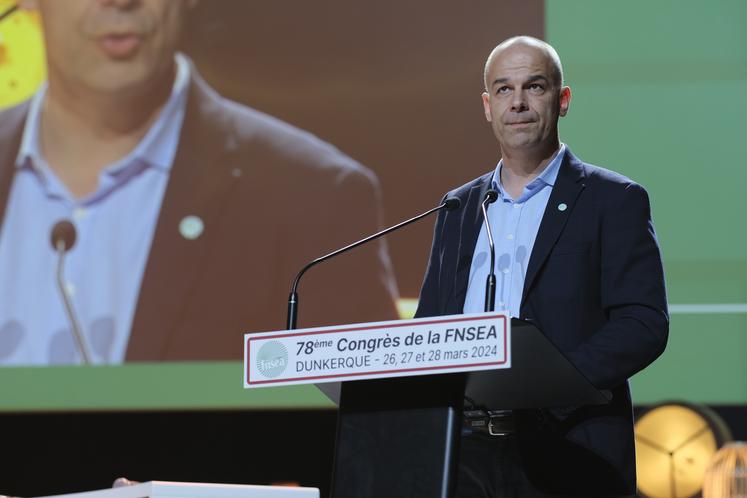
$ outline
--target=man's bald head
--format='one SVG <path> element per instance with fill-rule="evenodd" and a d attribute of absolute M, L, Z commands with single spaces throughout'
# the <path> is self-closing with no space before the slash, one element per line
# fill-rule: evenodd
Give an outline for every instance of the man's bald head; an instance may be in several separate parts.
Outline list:
<path fill-rule="evenodd" d="M 508 48 L 518 45 L 533 47 L 543 52 L 549 63 L 551 69 L 552 83 L 559 88 L 563 85 L 563 70 L 560 58 L 557 52 L 552 46 L 545 42 L 536 38 L 528 36 L 515 36 L 504 41 L 495 47 L 487 58 L 484 68 L 484 81 L 486 92 L 489 86 L 488 79 L 489 70 L 494 60 Z"/>

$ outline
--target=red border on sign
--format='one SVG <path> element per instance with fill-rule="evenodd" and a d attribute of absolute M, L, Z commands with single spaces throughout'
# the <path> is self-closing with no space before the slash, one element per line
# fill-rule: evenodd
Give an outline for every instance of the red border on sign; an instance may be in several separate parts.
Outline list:
<path fill-rule="evenodd" d="M 271 336 L 248 337 L 246 347 L 246 384 L 253 385 L 291 382 L 301 380 L 313 380 L 375 375 L 389 373 L 398 373 L 473 367 L 505 364 L 506 360 L 495 362 L 488 362 L 460 365 L 415 368 L 373 371 L 364 373 L 355 373 L 324 375 L 319 376 L 251 381 L 250 377 L 251 341 L 300 336 L 305 336 L 346 332 L 352 332 L 403 327 L 427 325 L 433 324 L 472 321 L 491 319 L 503 319 L 504 347 L 504 358 L 507 358 L 507 319 L 505 315 L 495 315 L 493 316 L 483 316 L 414 322 L 408 322 L 357 327 L 352 327 L 312 332 L 305 332 L 301 331 Z"/>

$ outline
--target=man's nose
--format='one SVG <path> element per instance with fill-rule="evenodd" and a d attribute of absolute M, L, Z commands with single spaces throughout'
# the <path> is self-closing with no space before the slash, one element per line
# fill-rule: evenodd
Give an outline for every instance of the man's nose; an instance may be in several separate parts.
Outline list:
<path fill-rule="evenodd" d="M 511 109 L 514 112 L 522 112 L 528 110 L 528 108 L 525 91 L 522 89 L 517 90 L 512 93 Z"/>

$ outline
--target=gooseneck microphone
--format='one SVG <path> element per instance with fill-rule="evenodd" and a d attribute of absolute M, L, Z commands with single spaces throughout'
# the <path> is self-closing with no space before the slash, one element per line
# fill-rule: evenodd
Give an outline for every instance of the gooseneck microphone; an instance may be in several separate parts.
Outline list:
<path fill-rule="evenodd" d="M 58 255 L 56 278 L 57 286 L 63 301 L 67 317 L 71 326 L 78 349 L 81 354 L 84 364 L 88 365 L 91 364 L 91 353 L 78 321 L 66 288 L 63 275 L 64 271 L 64 262 L 67 252 L 74 246 L 76 239 L 76 231 L 74 226 L 69 220 L 61 220 L 54 224 L 51 234 L 51 243 Z"/>
<path fill-rule="evenodd" d="M 365 238 L 334 251 L 318 258 L 305 265 L 297 274 L 293 282 L 288 304 L 287 325 L 288 330 L 296 329 L 299 303 L 298 292 L 298 287 L 301 278 L 306 271 L 317 264 L 369 242 L 405 226 L 417 221 L 435 212 L 445 209 L 449 211 L 460 208 L 461 200 L 455 197 L 451 197 L 444 200 L 442 204 L 414 217 L 387 228 Z"/>
<path fill-rule="evenodd" d="M 496 278 L 495 271 L 495 250 L 493 237 L 487 212 L 488 205 L 496 201 L 498 197 L 497 191 L 493 189 L 489 189 L 486 193 L 483 201 L 481 205 L 482 212 L 487 232 L 490 252 L 490 261 L 489 272 L 486 283 L 485 299 L 484 312 L 493 312 L 495 308 Z"/>

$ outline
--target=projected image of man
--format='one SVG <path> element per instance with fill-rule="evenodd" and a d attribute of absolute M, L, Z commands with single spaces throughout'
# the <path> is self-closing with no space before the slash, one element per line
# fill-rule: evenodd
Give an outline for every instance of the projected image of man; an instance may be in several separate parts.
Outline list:
<path fill-rule="evenodd" d="M 255 110 L 222 98 L 203 80 L 189 59 L 176 51 L 194 0 L 25 0 L 22 7 L 40 10 L 47 51 L 48 81 L 30 100 L 0 115 L 0 296 L 0 365 L 77 363 L 80 359 L 54 278 L 57 258 L 49 242 L 51 228 L 60 219 L 72 220 L 78 237 L 65 262 L 65 291 L 72 301 L 96 363 L 119 363 L 123 361 L 241 359 L 244 332 L 283 329 L 288 288 L 295 272 L 307 261 L 378 229 L 380 210 L 378 182 L 372 172 L 315 136 Z M 304 326 L 395 318 L 396 290 L 385 246 L 374 244 L 305 279 L 299 325 Z"/>

